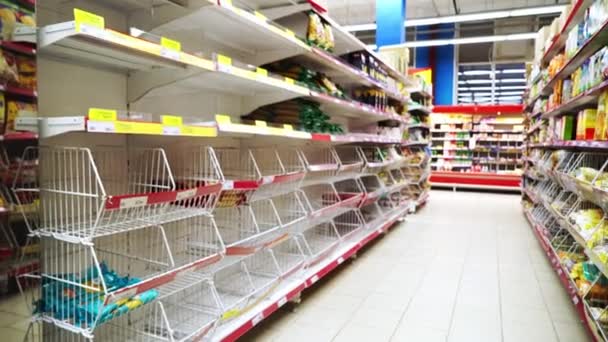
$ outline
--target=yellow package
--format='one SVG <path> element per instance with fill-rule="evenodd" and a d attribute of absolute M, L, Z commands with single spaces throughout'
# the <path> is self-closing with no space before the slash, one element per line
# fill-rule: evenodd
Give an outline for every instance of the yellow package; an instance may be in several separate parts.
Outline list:
<path fill-rule="evenodd" d="M 598 107 L 598 116 L 600 112 L 604 115 L 603 116 L 604 122 L 602 123 L 601 128 L 600 140 L 608 140 L 608 116 L 607 112 L 608 104 L 608 91 L 604 91 L 600 96 L 599 98 Z"/>
<path fill-rule="evenodd" d="M 36 116 L 37 111 L 37 107 L 35 104 L 27 103 L 16 101 L 7 101 L 6 108 L 6 113 L 5 132 L 15 132 L 15 122 L 16 118 L 20 115 L 27 116 Z"/>

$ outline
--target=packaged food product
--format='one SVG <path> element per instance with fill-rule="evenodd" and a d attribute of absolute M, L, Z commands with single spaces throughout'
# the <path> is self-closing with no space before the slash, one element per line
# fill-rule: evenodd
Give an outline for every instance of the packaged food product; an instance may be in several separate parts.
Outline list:
<path fill-rule="evenodd" d="M 15 121 L 17 117 L 21 115 L 26 116 L 36 116 L 37 111 L 37 107 L 35 104 L 11 100 L 6 102 L 6 113 L 5 132 L 15 132 Z"/>
<path fill-rule="evenodd" d="M 607 120 L 606 109 L 606 101 L 608 97 L 608 92 L 603 92 L 600 96 L 598 100 L 598 104 L 596 122 L 596 127 L 594 139 L 597 140 L 608 140 L 607 132 L 606 129 L 607 129 L 606 124 L 608 124 Z"/>
<path fill-rule="evenodd" d="M 16 14 L 14 9 L 6 7 L 0 7 L 0 17 L 1 35 L 1 39 L 6 40 L 11 40 L 16 23 L 17 19 Z"/>
<path fill-rule="evenodd" d="M 597 113 L 597 109 L 586 109 L 578 113 L 577 127 L 577 131 L 576 140 L 593 140 L 595 133 L 595 126 Z"/>

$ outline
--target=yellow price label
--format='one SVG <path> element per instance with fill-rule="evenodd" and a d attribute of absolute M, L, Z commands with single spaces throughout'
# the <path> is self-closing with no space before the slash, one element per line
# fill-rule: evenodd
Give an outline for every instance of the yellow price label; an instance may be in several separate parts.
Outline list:
<path fill-rule="evenodd" d="M 268 20 L 267 19 L 267 17 L 263 14 L 257 11 L 254 11 L 254 15 L 258 18 L 264 21 Z"/>
<path fill-rule="evenodd" d="M 116 134 L 117 133 L 133 133 L 134 131 L 134 127 L 133 123 L 118 121 L 117 121 L 114 126 Z"/>
<path fill-rule="evenodd" d="M 223 54 L 217 54 L 217 59 L 218 63 L 226 65 L 232 65 L 232 60 L 230 57 L 222 55 Z"/>
<path fill-rule="evenodd" d="M 223 115 L 219 114 L 217 115 L 216 116 L 216 122 L 219 124 L 231 124 L 231 120 L 230 116 L 226 115 Z"/>
<path fill-rule="evenodd" d="M 117 112 L 118 111 L 109 109 L 93 108 L 89 108 L 88 115 L 89 120 L 100 121 L 116 121 L 117 119 Z"/>
<path fill-rule="evenodd" d="M 181 43 L 178 41 L 174 40 L 164 37 L 161 36 L 161 46 L 166 47 L 164 48 L 170 49 L 176 51 L 181 51 Z"/>
<path fill-rule="evenodd" d="M 267 127 L 267 122 L 259 120 L 255 120 L 255 125 L 259 127 Z"/>
<path fill-rule="evenodd" d="M 289 29 L 285 29 L 285 31 L 287 34 L 288 35 L 292 37 L 295 37 L 295 32 Z"/>
<path fill-rule="evenodd" d="M 229 6 L 233 6 L 232 1 L 233 0 L 221 0 L 221 4 L 224 5 Z"/>
<path fill-rule="evenodd" d="M 293 126 L 290 124 L 284 124 L 283 126 L 285 130 L 292 131 L 294 130 Z"/>
<path fill-rule="evenodd" d="M 81 23 L 98 29 L 105 29 L 105 21 L 104 17 L 95 14 L 76 8 L 75 7 L 73 11 L 74 15 L 74 19 L 77 33 L 81 31 Z"/>
<path fill-rule="evenodd" d="M 289 84 L 293 85 L 295 84 L 295 80 L 291 78 L 287 77 L 285 77 L 285 82 Z"/>
<path fill-rule="evenodd" d="M 257 67 L 256 69 L 256 73 L 261 76 L 268 77 L 268 70 L 267 70 L 263 68 Z"/>
<path fill-rule="evenodd" d="M 170 126 L 182 126 L 183 124 L 183 118 L 179 116 L 167 115 L 163 115 L 162 114 L 161 119 L 162 124 Z"/>
<path fill-rule="evenodd" d="M 235 317 L 239 315 L 242 312 L 238 309 L 231 309 L 223 314 L 222 317 L 223 320 L 227 320 Z"/>
<path fill-rule="evenodd" d="M 187 136 L 211 137 L 216 137 L 217 135 L 217 129 L 214 127 L 206 127 L 186 126 L 182 126 L 181 129 L 181 134 Z"/>

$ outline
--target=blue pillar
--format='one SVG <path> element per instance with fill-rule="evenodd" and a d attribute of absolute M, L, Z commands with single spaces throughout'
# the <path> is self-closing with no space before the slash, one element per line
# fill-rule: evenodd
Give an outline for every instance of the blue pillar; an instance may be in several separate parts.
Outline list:
<path fill-rule="evenodd" d="M 420 47 L 415 49 L 415 57 L 414 66 L 417 68 L 427 68 L 431 67 L 431 52 L 429 47 Z M 432 38 L 431 34 L 427 32 L 429 32 L 431 28 L 428 26 L 420 26 L 416 28 L 416 40 L 419 41 L 431 40 Z"/>
<path fill-rule="evenodd" d="M 379 49 L 381 46 L 390 45 L 405 43 L 405 29 L 404 25 L 406 16 L 406 0 L 376 0 L 376 22 L 377 26 L 376 33 L 376 44 Z"/>
<path fill-rule="evenodd" d="M 455 104 L 454 99 L 454 93 L 455 59 L 455 45 L 446 45 L 444 46 L 439 46 L 435 48 L 433 69 L 434 101 L 436 105 L 451 105 Z M 442 24 L 438 25 L 439 32 L 436 38 L 439 39 L 449 39 L 454 38 L 455 32 L 455 25 L 450 23 L 451 24 Z"/>

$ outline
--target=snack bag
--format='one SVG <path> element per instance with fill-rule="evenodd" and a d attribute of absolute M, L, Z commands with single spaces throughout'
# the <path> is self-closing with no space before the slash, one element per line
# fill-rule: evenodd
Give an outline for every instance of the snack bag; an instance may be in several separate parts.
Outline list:
<path fill-rule="evenodd" d="M 594 139 L 597 140 L 608 140 L 606 133 L 606 126 L 607 122 L 606 113 L 606 101 L 608 92 L 603 92 L 600 96 L 598 102 L 597 114 L 596 119 L 596 123 Z"/>

